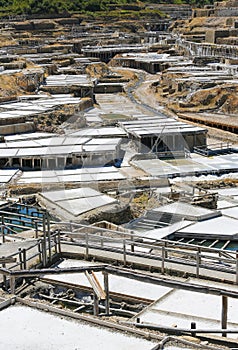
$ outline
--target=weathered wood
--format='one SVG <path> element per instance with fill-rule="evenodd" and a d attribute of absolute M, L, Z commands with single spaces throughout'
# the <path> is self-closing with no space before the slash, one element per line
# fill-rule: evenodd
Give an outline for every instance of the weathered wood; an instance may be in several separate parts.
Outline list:
<path fill-rule="evenodd" d="M 61 302 L 69 305 L 74 306 L 80 307 L 84 305 L 85 307 L 88 306 L 93 306 L 93 303 L 86 303 L 78 301 L 67 299 L 65 298 L 61 298 L 56 296 L 55 297 L 49 296 L 41 293 L 37 294 L 42 298 L 46 300 L 53 301 Z"/>
<path fill-rule="evenodd" d="M 62 253 L 61 248 L 61 243 L 60 230 L 58 230 L 58 236 L 57 234 L 58 240 L 58 253 L 61 254 Z"/>
<path fill-rule="evenodd" d="M 236 251 L 236 284 L 238 284 L 238 251 Z"/>
<path fill-rule="evenodd" d="M 196 254 L 196 277 L 199 278 L 199 271 L 201 260 L 201 253 L 199 248 L 198 247 L 198 252 Z"/>
<path fill-rule="evenodd" d="M 45 268 L 46 264 L 46 254 L 44 240 L 41 240 L 41 247 L 40 251 L 41 249 L 42 264 Z"/>
<path fill-rule="evenodd" d="M 51 239 L 50 224 L 50 220 L 48 212 L 47 215 L 47 230 L 48 246 L 49 262 L 53 261 L 52 260 L 51 244 Z"/>
<path fill-rule="evenodd" d="M 26 254 L 26 249 L 23 248 L 22 251 L 22 255 L 23 265 L 23 269 L 26 269 L 27 267 L 27 263 L 26 259 L 27 261 Z"/>
<path fill-rule="evenodd" d="M 0 273 L 4 273 L 15 277 L 34 277 L 42 275 L 53 274 L 57 274 L 78 273 L 82 273 L 86 271 L 100 271 L 104 270 L 105 266 L 106 265 L 101 265 L 97 266 L 88 266 L 76 267 L 56 268 L 46 268 L 40 269 L 20 270 L 9 270 L 1 268 L 0 269 Z"/>
<path fill-rule="evenodd" d="M 238 299 L 238 292 L 208 286 L 198 285 L 186 282 L 172 280 L 156 277 L 142 273 L 138 272 L 134 272 L 128 269 L 115 267 L 110 265 L 105 267 L 105 271 L 106 271 L 110 274 L 118 275 L 119 276 L 134 279 L 142 282 L 165 286 L 166 287 L 178 288 L 191 291 L 215 295 L 222 295 Z"/>
<path fill-rule="evenodd" d="M 0 259 L 0 263 L 3 264 L 11 263 L 15 263 L 17 259 L 12 257 L 1 257 Z"/>
<path fill-rule="evenodd" d="M 15 297 L 11 297 L 11 298 L 5 300 L 1 302 L 0 303 L 0 310 L 2 310 L 10 306 L 15 304 L 16 299 Z"/>
<path fill-rule="evenodd" d="M 87 304 L 83 305 L 82 305 L 72 311 L 76 313 L 77 312 L 82 312 L 82 311 L 90 306 L 93 306 L 93 304 L 88 305 Z"/>
<path fill-rule="evenodd" d="M 2 216 L 1 219 L 1 224 L 2 238 L 2 243 L 5 243 L 5 229 L 4 220 L 4 216 Z"/>
<path fill-rule="evenodd" d="M 3 275 L 3 284 L 5 289 L 7 289 L 7 280 L 6 275 Z M 2 267 L 5 268 L 6 268 L 6 263 L 4 262 L 2 262 Z"/>
<path fill-rule="evenodd" d="M 34 218 L 39 220 L 39 221 L 42 219 L 38 216 L 31 215 L 25 214 L 20 213 L 22 214 L 20 214 L 16 212 L 6 211 L 7 210 L 3 211 L 1 209 L 1 214 L 7 217 L 12 217 L 10 216 L 19 218 L 23 217 L 24 218 L 30 219 Z M 9 208 L 11 208 L 15 210 L 15 208 L 11 207 Z M 42 213 L 43 215 L 43 212 Z"/>
<path fill-rule="evenodd" d="M 122 321 L 119 323 L 123 324 L 137 327 L 138 328 L 153 330 L 167 333 L 171 333 L 179 335 L 181 334 L 188 333 L 194 333 L 194 331 L 201 334 L 204 333 L 219 333 L 234 334 L 238 333 L 238 329 L 225 329 L 227 330 L 221 329 L 211 329 L 207 328 L 201 329 L 184 328 L 170 327 L 155 325 L 144 323 Z"/>
<path fill-rule="evenodd" d="M 105 300 L 105 311 L 106 315 L 109 315 L 110 311 L 110 301 L 109 296 L 110 298 L 109 291 L 109 277 L 107 272 L 103 272 L 104 279 L 104 283 L 105 297 L 106 295 Z"/>
<path fill-rule="evenodd" d="M 11 294 L 15 294 L 15 278 L 16 277 L 12 276 L 10 278 L 10 288 Z"/>
<path fill-rule="evenodd" d="M 195 322 L 191 322 L 191 329 L 195 330 L 196 328 L 196 323 Z M 196 332 L 195 331 L 190 334 L 194 337 L 196 337 Z"/>
<path fill-rule="evenodd" d="M 85 254 L 85 259 L 88 260 L 89 254 L 89 237 L 88 233 L 86 233 L 85 238 L 86 247 Z"/>
<path fill-rule="evenodd" d="M 22 257 L 22 251 L 20 247 L 18 250 L 19 259 L 20 267 L 21 271 L 22 270 L 24 269 Z"/>
<path fill-rule="evenodd" d="M 85 271 L 85 274 L 90 284 L 93 289 L 94 293 L 96 294 L 98 299 L 100 300 L 101 299 L 105 300 L 106 296 L 105 293 L 96 277 L 96 275 L 91 271 Z"/>
<path fill-rule="evenodd" d="M 42 255 L 42 251 L 41 247 L 42 249 L 41 241 L 39 241 L 37 247 L 38 247 L 38 251 L 39 263 L 42 263 L 43 260 Z"/>
<path fill-rule="evenodd" d="M 227 329 L 227 322 L 228 306 L 228 300 L 227 296 L 224 296 L 223 294 L 222 299 L 222 310 L 221 321 L 221 325 L 222 329 Z M 226 333 L 224 331 L 222 334 L 223 337 L 226 337 Z"/>
<path fill-rule="evenodd" d="M 103 236 L 103 232 L 100 232 L 100 235 L 101 239 L 100 237 L 101 246 L 103 249 L 104 243 Z"/>
<path fill-rule="evenodd" d="M 133 254 L 135 250 L 135 246 L 134 243 L 132 243 L 134 241 L 134 237 L 132 236 L 131 235 L 131 251 Z"/>
<path fill-rule="evenodd" d="M 111 308 L 110 310 L 111 312 L 110 314 L 114 313 L 115 315 L 119 316 L 126 317 L 130 318 L 135 316 L 136 314 L 137 313 L 127 310 L 119 309 L 115 308 Z M 106 310 L 105 306 L 101 305 L 99 305 L 99 311 L 100 309 L 104 311 L 105 310 Z"/>
<path fill-rule="evenodd" d="M 161 255 L 162 255 L 161 268 L 161 273 L 164 274 L 165 270 L 165 248 L 166 247 L 162 246 L 162 250 Z"/>
<path fill-rule="evenodd" d="M 126 240 L 123 240 L 123 263 L 125 267 L 127 263 L 126 254 Z"/>
<path fill-rule="evenodd" d="M 44 214 L 43 216 L 43 232 L 42 249 L 43 264 L 44 268 L 47 264 L 47 254 L 46 237 L 46 218 Z"/>
<path fill-rule="evenodd" d="M 94 291 L 93 295 L 94 297 L 94 301 L 93 310 L 94 316 L 98 316 L 99 314 L 99 300 L 97 295 Z"/>

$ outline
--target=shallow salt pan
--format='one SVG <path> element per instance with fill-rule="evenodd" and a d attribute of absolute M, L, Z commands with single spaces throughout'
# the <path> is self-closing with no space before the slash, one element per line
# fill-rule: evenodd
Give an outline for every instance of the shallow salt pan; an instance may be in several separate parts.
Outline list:
<path fill-rule="evenodd" d="M 22 306 L 13 306 L 0 312 L 0 320 L 1 338 L 0 349 L 15 350 L 88 350 L 96 349 L 99 350 L 107 350 L 111 349 L 116 350 L 148 350 L 154 347 L 155 343 L 143 339 L 98 327 L 92 326 L 88 324 L 63 318 L 52 314 Z"/>

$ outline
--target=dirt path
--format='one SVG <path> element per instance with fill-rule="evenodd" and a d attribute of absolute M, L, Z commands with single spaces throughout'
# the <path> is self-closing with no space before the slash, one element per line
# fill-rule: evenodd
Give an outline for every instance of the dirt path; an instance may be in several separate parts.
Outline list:
<path fill-rule="evenodd" d="M 132 72 L 138 76 L 137 82 L 128 88 L 128 95 L 134 102 L 139 104 L 143 107 L 148 111 L 155 113 L 153 114 L 161 113 L 166 116 L 171 117 L 178 118 L 176 114 L 166 108 L 165 106 L 161 105 L 151 87 L 151 83 L 159 81 L 159 75 L 154 75 L 141 71 L 133 69 L 124 68 L 125 71 Z M 213 144 L 219 142 L 231 142 L 234 146 L 238 146 L 237 135 L 230 132 L 225 131 L 215 128 L 204 126 L 208 131 L 208 144 Z M 188 121 L 185 121 L 190 124 L 198 126 L 203 127 L 203 125 Z M 114 67 L 115 71 L 118 69 Z M 180 119 L 183 123 L 184 120 Z M 119 67 L 118 70 L 122 70 Z"/>

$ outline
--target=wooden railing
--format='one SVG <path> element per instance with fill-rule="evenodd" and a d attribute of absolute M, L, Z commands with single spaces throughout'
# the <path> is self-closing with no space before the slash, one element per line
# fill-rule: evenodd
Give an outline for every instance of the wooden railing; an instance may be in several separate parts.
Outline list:
<path fill-rule="evenodd" d="M 227 251 L 220 249 L 199 246 L 171 241 L 154 239 L 143 236 L 139 236 L 130 232 L 123 232 L 108 230 L 93 226 L 69 223 L 62 223 L 65 229 L 61 231 L 61 237 L 62 251 L 65 253 L 72 251 L 72 246 L 76 252 L 78 247 L 79 255 L 83 255 L 87 260 L 91 257 L 103 258 L 120 261 L 124 266 L 133 264 L 144 265 L 152 268 L 159 269 L 163 274 L 167 270 L 186 271 L 197 277 L 205 276 L 209 277 L 209 271 L 215 271 L 213 278 L 219 278 L 219 273 L 227 274 L 228 280 L 238 284 L 238 255 L 236 251 Z M 106 258 L 106 252 L 112 252 L 111 258 Z"/>

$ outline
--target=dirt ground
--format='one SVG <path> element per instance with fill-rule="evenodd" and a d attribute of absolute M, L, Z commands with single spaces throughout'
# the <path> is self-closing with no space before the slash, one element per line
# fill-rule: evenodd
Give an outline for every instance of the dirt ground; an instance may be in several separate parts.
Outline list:
<path fill-rule="evenodd" d="M 144 73 L 144 80 L 141 85 L 136 88 L 133 94 L 137 101 L 139 101 L 152 107 L 158 111 L 163 113 L 170 117 L 173 117 L 184 122 L 184 120 L 178 118 L 176 114 L 165 105 L 167 104 L 162 104 L 154 90 L 151 85 L 156 82 L 160 79 L 160 73 L 153 75 L 148 73 Z M 219 142 L 229 142 L 234 145 L 238 145 L 238 139 L 237 135 L 230 132 L 225 131 L 215 128 L 204 126 L 208 131 L 208 144 L 211 144 Z M 187 123 L 201 127 L 201 124 L 196 123 L 188 121 L 186 121 Z M 167 102 L 169 105 L 169 98 Z M 130 69 L 127 70 L 130 71 Z"/>

